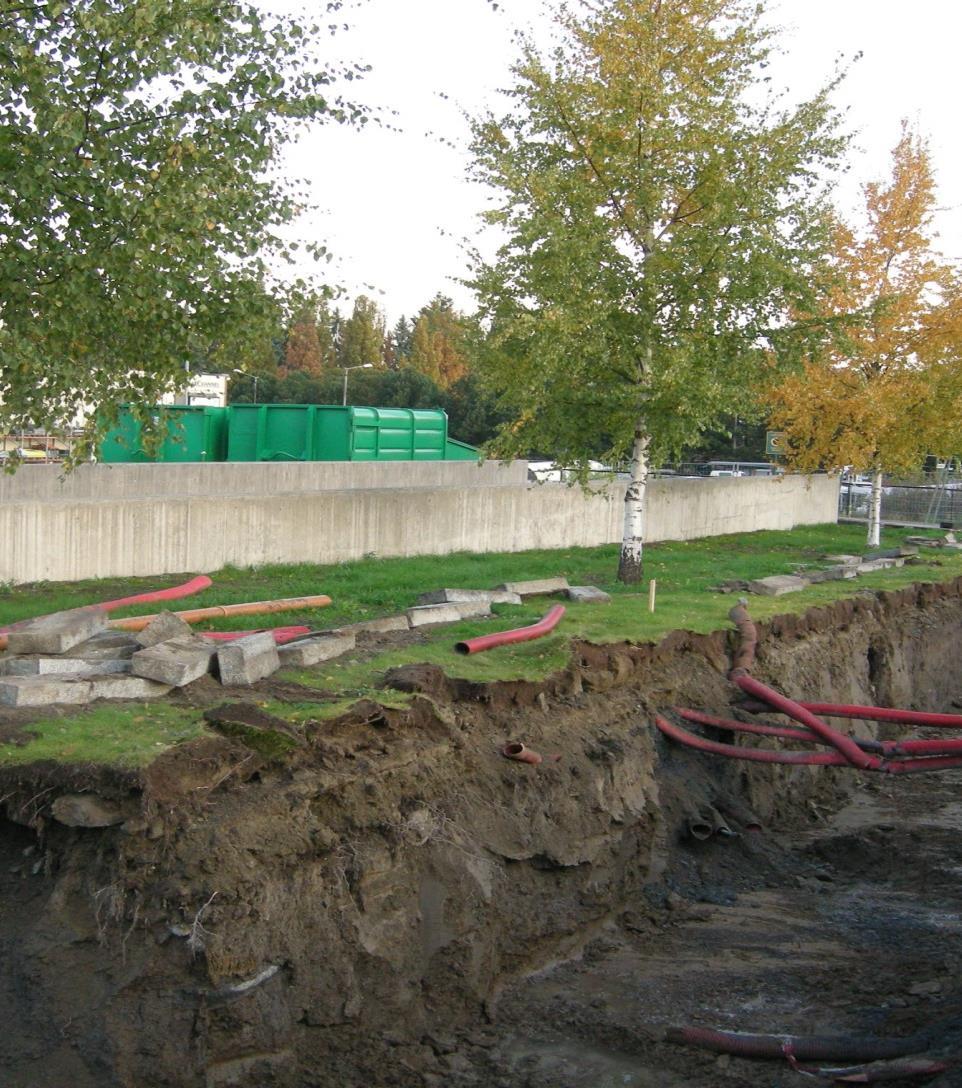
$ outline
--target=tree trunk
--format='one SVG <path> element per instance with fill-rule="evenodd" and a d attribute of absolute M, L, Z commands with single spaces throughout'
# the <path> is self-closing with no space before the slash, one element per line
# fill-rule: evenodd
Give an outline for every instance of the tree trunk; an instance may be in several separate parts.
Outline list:
<path fill-rule="evenodd" d="M 643 535 L 646 488 L 648 473 L 648 456 L 649 438 L 640 421 L 636 426 L 632 453 L 631 476 L 625 498 L 624 530 L 617 579 L 626 584 L 640 583 L 642 575 Z"/>
<path fill-rule="evenodd" d="M 881 505 L 882 495 L 882 471 L 874 471 L 872 477 L 872 487 L 869 508 L 867 543 L 869 547 L 878 547 L 880 542 Z"/>

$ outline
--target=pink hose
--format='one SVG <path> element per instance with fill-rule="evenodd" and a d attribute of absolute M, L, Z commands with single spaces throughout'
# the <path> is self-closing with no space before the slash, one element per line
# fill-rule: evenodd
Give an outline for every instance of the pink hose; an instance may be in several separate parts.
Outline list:
<path fill-rule="evenodd" d="M 732 1032 L 697 1027 L 669 1028 L 666 1036 L 668 1040 L 744 1057 L 780 1058 L 790 1054 L 798 1060 L 832 1061 L 836 1060 L 865 1061 L 883 1060 L 921 1052 L 929 1043 L 918 1036 L 898 1040 L 850 1037 L 775 1035 Z"/>
<path fill-rule="evenodd" d="M 530 626 L 495 633 L 455 643 L 455 651 L 462 654 L 472 654 L 507 644 L 511 644 L 540 638 L 552 631 L 565 613 L 565 606 L 555 604 L 541 620 Z"/>
<path fill-rule="evenodd" d="M 695 735 L 675 725 L 656 713 L 654 720 L 658 729 L 668 737 L 691 748 L 730 758 L 748 761 L 780 764 L 834 766 L 848 766 L 847 760 L 838 752 L 789 752 L 766 749 L 744 748 L 713 741 Z"/>
<path fill-rule="evenodd" d="M 174 600 L 198 593 L 212 585 L 212 580 L 206 575 L 200 575 L 183 584 L 165 589 L 152 591 L 104 602 L 82 606 L 67 611 L 94 610 L 108 612 L 130 605 L 150 602 Z M 0 627 L 0 650 L 6 649 L 8 642 L 6 635 L 13 629 L 18 628 L 40 617 L 33 617 Z"/>
<path fill-rule="evenodd" d="M 799 704 L 763 684 L 744 672 L 734 675 L 734 669 L 731 678 L 745 692 L 768 703 L 772 707 L 793 718 L 810 729 L 844 756 L 847 762 L 854 767 L 865 770 L 881 770 L 882 760 L 863 752 L 853 740 L 833 728 Z"/>
<path fill-rule="evenodd" d="M 799 705 L 814 713 L 833 717 L 892 722 L 902 724 L 962 729 L 962 715 L 933 713 L 868 706 L 822 703 L 799 702 Z"/>
<path fill-rule="evenodd" d="M 275 643 L 280 644 L 286 643 L 310 632 L 310 628 L 306 626 L 288 626 L 271 629 L 269 633 L 273 635 Z M 257 630 L 218 632 L 198 632 L 201 636 L 211 640 L 224 641 L 234 641 L 258 633 L 263 633 L 264 629 Z"/>

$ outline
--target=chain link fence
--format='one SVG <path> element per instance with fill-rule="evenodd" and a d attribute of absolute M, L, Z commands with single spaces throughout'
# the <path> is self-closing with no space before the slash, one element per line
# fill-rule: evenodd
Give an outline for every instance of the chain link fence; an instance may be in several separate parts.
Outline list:
<path fill-rule="evenodd" d="M 881 520 L 883 524 L 939 528 L 962 528 L 962 482 L 954 480 L 946 483 L 914 484 L 884 484 L 882 491 Z M 871 485 L 863 482 L 843 480 L 840 487 L 839 519 L 868 521 Z"/>

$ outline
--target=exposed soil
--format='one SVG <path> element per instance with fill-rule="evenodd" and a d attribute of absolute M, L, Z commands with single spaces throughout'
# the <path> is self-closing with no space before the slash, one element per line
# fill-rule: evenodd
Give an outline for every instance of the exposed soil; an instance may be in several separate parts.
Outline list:
<path fill-rule="evenodd" d="M 11 1087 L 204 1086 L 539 1088 L 772 1086 L 806 1082 L 785 1063 L 730 1058 L 664 1041 L 667 1026 L 695 1024 L 747 1031 L 905 1036 L 938 1022 L 928 1053 L 962 1054 L 962 933 L 959 926 L 962 812 L 960 772 L 891 779 L 832 768 L 772 767 L 716 760 L 669 745 L 650 726 L 652 711 L 681 702 L 720 714 L 730 707 L 729 636 L 674 633 L 657 646 L 577 646 L 569 668 L 543 683 L 477 684 L 455 681 L 428 665 L 397 670 L 388 683 L 419 695 L 402 711 L 364 700 L 338 720 L 292 726 L 250 706 L 222 705 L 207 712 L 212 734 L 167 754 L 144 772 L 118 773 L 99 768 L 15 768 L 0 776 L 6 820 L 0 821 L 1 1066 Z M 843 602 L 761 627 L 756 675 L 797 697 L 945 709 L 962 696 L 958 656 L 962 580 Z M 51 816 L 54 799 L 69 791 L 94 793 L 120 812 L 114 827 L 66 827 Z M 709 802 L 725 814 L 735 835 L 696 842 L 685 834 L 688 813 Z M 548 757 L 538 766 L 506 761 L 499 748 L 518 739 Z M 929 1083 L 962 1084 L 958 1069 Z"/>

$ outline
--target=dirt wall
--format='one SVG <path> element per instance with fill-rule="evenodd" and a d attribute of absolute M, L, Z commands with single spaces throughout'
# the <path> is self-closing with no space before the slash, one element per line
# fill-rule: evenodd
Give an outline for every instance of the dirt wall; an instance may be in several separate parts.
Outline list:
<path fill-rule="evenodd" d="M 716 760 L 669 746 L 651 727 L 651 711 L 681 703 L 722 713 L 736 695 L 726 678 L 730 636 L 675 633 L 658 645 L 577 646 L 568 669 L 541 684 L 476 685 L 448 679 L 429 666 L 405 668 L 387 679 L 393 687 L 418 693 L 403 711 L 364 701 L 343 719 L 299 727 L 295 748 L 279 759 L 251 740 L 214 735 L 162 758 L 143 774 L 37 767 L 0 776 L 6 818 L 0 825 L 0 1012 L 7 1029 L 0 1040 L 0 1064 L 14 1088 L 49 1085 L 103 1086 L 424 1085 L 425 1057 L 454 1026 L 467 1030 L 494 1014 L 504 984 L 574 954 L 616 911 L 663 909 L 672 892 L 664 877 L 691 808 L 707 799 L 729 805 L 735 830 L 746 807 L 769 829 L 784 829 L 836 804 L 861 776 L 846 770 L 757 766 Z M 942 709 L 962 691 L 957 661 L 962 580 L 847 601 L 761 626 L 756 675 L 795 696 Z M 52 814 L 58 795 L 91 792 L 121 809 L 122 823 L 100 828 L 63 826 Z M 522 740 L 546 757 L 538 767 L 506 761 L 498 751 L 508 740 Z"/>

